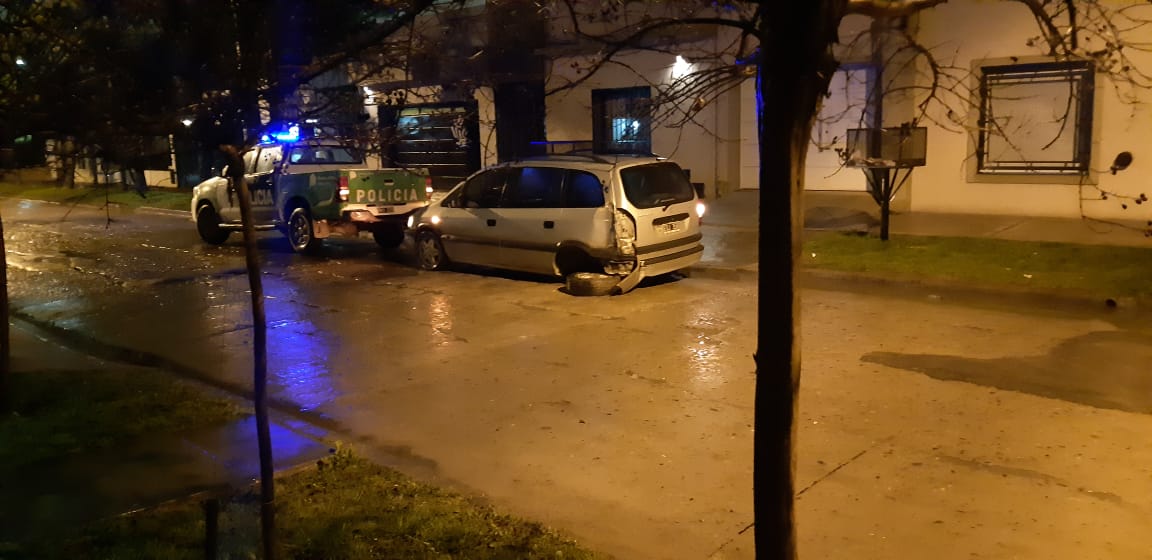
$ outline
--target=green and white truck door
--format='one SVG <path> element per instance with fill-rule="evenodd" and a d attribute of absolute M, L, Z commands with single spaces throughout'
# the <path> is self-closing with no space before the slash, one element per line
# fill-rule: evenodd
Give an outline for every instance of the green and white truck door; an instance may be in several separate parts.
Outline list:
<path fill-rule="evenodd" d="M 277 145 L 261 147 L 256 157 L 253 173 L 247 177 L 252 200 L 252 207 L 253 219 L 256 224 L 268 224 L 273 222 L 276 210 L 275 177 L 279 169 L 278 165 L 282 157 L 282 147 Z"/>
<path fill-rule="evenodd" d="M 225 182 L 216 189 L 215 200 L 221 220 L 225 222 L 239 222 L 240 218 L 238 185 L 232 185 L 232 179 L 225 177 Z M 244 164 L 244 172 L 245 180 L 252 176 L 258 150 L 254 148 L 244 153 L 242 157 Z"/>

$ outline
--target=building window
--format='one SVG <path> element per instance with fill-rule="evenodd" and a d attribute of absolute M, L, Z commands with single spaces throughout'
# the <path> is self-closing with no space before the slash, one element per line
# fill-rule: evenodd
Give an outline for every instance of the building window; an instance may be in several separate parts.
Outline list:
<path fill-rule="evenodd" d="M 600 89 L 592 91 L 593 133 L 593 150 L 599 153 L 651 153 L 651 108 L 649 87 L 632 87 L 634 88 Z"/>
<path fill-rule="evenodd" d="M 981 68 L 980 87 L 979 135 L 976 155 L 979 174 L 1014 175 L 1083 175 L 1089 172 L 1093 111 L 1094 71 L 1090 61 L 1077 61 L 989 66 Z"/>

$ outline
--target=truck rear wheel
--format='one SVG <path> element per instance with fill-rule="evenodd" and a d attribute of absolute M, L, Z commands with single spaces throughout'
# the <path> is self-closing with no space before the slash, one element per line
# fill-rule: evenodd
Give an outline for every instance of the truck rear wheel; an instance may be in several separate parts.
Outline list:
<path fill-rule="evenodd" d="M 230 235 L 230 231 L 222 228 L 220 224 L 219 216 L 211 204 L 204 203 L 197 209 L 196 218 L 196 226 L 199 235 L 204 242 L 214 245 L 219 245 L 225 242 Z"/>
<path fill-rule="evenodd" d="M 291 212 L 288 220 L 287 237 L 294 251 L 303 254 L 315 252 L 321 242 L 314 235 L 313 223 L 309 211 L 303 207 L 296 207 Z"/>
<path fill-rule="evenodd" d="M 373 232 L 373 237 L 377 244 L 384 248 L 389 249 L 399 247 L 403 242 L 405 238 L 405 233 L 402 225 L 382 227 Z"/>

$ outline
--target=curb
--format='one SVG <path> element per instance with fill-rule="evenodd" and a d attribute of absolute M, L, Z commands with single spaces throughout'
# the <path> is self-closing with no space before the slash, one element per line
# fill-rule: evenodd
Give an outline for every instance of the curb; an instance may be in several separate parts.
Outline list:
<path fill-rule="evenodd" d="M 865 291 L 869 289 L 899 289 L 904 293 L 911 291 L 920 292 L 927 296 L 947 296 L 959 299 L 972 298 L 1011 298 L 1014 304 L 1045 307 L 1062 306 L 1104 310 L 1123 309 L 1141 311 L 1152 309 L 1151 301 L 1135 297 L 1111 297 L 1075 291 L 1049 290 L 1012 286 L 982 286 L 939 279 L 898 277 L 814 269 L 802 270 L 803 287 L 837 291 Z"/>
<path fill-rule="evenodd" d="M 757 264 L 736 267 L 710 264 L 698 264 L 690 267 L 690 273 L 692 277 L 713 279 L 724 281 L 757 281 L 759 274 Z"/>
<path fill-rule="evenodd" d="M 1012 297 L 1013 303 L 1043 307 L 1062 306 L 1093 309 L 1144 311 L 1152 310 L 1152 300 L 1136 297 L 1112 297 L 1073 291 L 1033 289 L 1015 286 L 983 286 L 938 279 L 878 275 L 818 269 L 802 269 L 799 274 L 803 288 L 836 291 L 864 292 L 885 289 L 905 294 L 911 290 L 929 297 L 945 295 L 959 299 Z M 693 277 L 742 282 L 755 281 L 760 277 L 756 265 L 733 267 L 706 265 L 691 267 Z"/>
<path fill-rule="evenodd" d="M 107 205 L 135 212 L 190 218 L 191 214 L 191 210 L 179 210 L 146 206 L 134 206 L 126 205 L 110 201 Z M 26 201 L 59 206 L 71 206 L 98 210 L 104 208 L 105 204 L 75 203 L 68 203 L 60 201 L 41 200 L 19 196 L 0 196 L 0 199 Z"/>
<path fill-rule="evenodd" d="M 101 359 L 137 366 L 157 368 L 232 396 L 250 401 L 254 398 L 251 389 L 239 383 L 232 383 L 213 378 L 193 368 L 155 354 L 109 343 L 61 326 L 52 321 L 43 320 L 25 311 L 12 308 L 9 317 L 28 323 L 65 346 Z M 334 419 L 303 411 L 292 402 L 270 397 L 268 401 L 269 411 L 291 418 L 329 432 L 343 434 L 348 433 L 344 426 Z"/>
<path fill-rule="evenodd" d="M 138 212 L 150 214 L 164 215 L 174 217 L 191 218 L 191 212 L 187 210 L 179 210 L 142 206 L 134 208 Z"/>

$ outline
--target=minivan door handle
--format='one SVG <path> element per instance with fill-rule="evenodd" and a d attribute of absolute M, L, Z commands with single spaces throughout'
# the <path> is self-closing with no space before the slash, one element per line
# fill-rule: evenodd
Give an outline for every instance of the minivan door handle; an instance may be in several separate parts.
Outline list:
<path fill-rule="evenodd" d="M 487 219 L 487 221 L 486 222 L 488 226 L 493 227 L 496 225 L 496 220 L 494 219 Z"/>
<path fill-rule="evenodd" d="M 553 229 L 555 224 L 554 225 L 554 221 L 548 220 L 543 222 L 543 227 L 546 229 Z"/>

